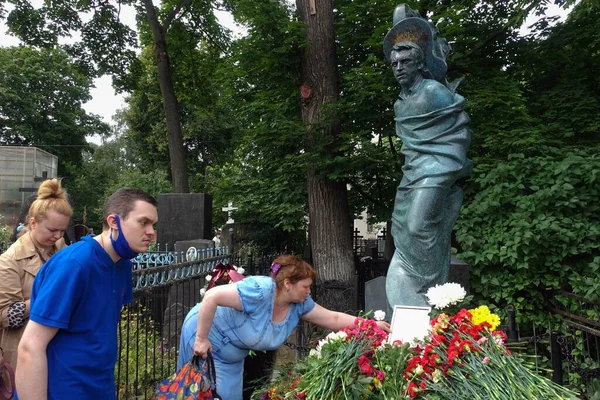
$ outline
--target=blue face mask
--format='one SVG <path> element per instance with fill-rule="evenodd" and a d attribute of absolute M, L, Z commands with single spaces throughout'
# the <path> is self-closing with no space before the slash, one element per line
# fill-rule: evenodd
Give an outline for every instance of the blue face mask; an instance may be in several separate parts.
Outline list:
<path fill-rule="evenodd" d="M 121 228 L 120 219 L 119 215 L 115 215 L 115 219 L 117 224 L 118 231 L 118 235 L 117 240 L 113 239 L 112 233 L 109 235 L 112 246 L 115 251 L 120 258 L 125 259 L 132 259 L 137 257 L 138 253 L 131 249 L 123 233 Z"/>

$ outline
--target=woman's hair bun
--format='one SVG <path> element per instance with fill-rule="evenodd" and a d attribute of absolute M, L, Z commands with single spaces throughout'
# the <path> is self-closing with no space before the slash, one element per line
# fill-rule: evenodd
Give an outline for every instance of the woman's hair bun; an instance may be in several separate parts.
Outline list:
<path fill-rule="evenodd" d="M 48 179 L 43 182 L 38 189 L 37 194 L 37 200 L 41 200 L 53 198 L 60 199 L 66 199 L 65 192 L 60 183 L 58 179 Z"/>

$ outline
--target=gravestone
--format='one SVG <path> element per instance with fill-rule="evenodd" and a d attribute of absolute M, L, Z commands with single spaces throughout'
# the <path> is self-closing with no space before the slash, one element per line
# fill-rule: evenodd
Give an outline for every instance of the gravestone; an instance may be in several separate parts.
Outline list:
<path fill-rule="evenodd" d="M 469 276 L 469 265 L 457 258 L 451 255 L 451 262 L 449 271 L 448 282 L 459 283 L 468 293 L 470 289 Z"/>
<path fill-rule="evenodd" d="M 173 249 L 177 241 L 204 239 L 212 239 L 212 199 L 210 195 L 201 193 L 176 193 L 174 194 L 160 194 L 158 200 L 159 220 L 157 226 L 157 242 L 160 243 L 161 247 L 168 246 L 169 249 Z"/>
<path fill-rule="evenodd" d="M 226 224 L 222 227 L 221 242 L 221 246 L 228 248 L 230 252 L 234 249 L 236 240 L 236 226 L 233 224 Z"/>
<path fill-rule="evenodd" d="M 386 286 L 386 276 L 381 276 L 368 281 L 365 284 L 365 312 L 381 310 L 386 311 L 387 309 Z M 390 320 L 391 316 L 386 315 L 386 320 Z"/>
<path fill-rule="evenodd" d="M 193 240 L 184 240 L 175 242 L 174 248 L 180 258 L 183 253 L 183 260 L 194 261 L 194 253 L 196 256 L 196 258 L 200 257 L 201 249 L 210 249 L 214 248 L 215 242 L 211 239 L 197 239 Z M 196 249 L 196 251 L 192 251 L 192 249 Z M 187 255 L 187 259 L 185 258 Z"/>
<path fill-rule="evenodd" d="M 212 247 L 212 199 L 210 195 L 201 193 L 177 193 L 173 194 L 160 194 L 158 200 L 159 220 L 157 226 L 157 241 L 163 249 L 184 251 L 178 254 L 178 262 L 185 261 L 185 254 L 190 247 L 201 248 Z M 193 279 L 178 283 L 164 289 L 161 295 L 166 296 L 166 306 L 161 317 L 163 338 L 167 341 L 169 346 L 177 346 L 182 322 L 190 307 L 200 301 L 199 290 L 205 284 L 197 279 Z"/>

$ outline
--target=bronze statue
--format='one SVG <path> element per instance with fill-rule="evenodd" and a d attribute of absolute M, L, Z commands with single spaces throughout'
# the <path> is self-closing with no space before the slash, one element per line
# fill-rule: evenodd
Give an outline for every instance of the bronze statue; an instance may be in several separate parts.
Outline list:
<path fill-rule="evenodd" d="M 402 153 L 404 157 L 403 176 L 397 190 L 392 218 L 392 235 L 396 248 L 389 267 L 386 283 L 386 292 L 389 308 L 393 310 L 394 305 L 427 306 L 427 301 L 424 295 L 429 287 L 447 282 L 450 264 L 451 233 L 462 203 L 462 191 L 456 183 L 459 179 L 469 176 L 472 170 L 472 165 L 466 154 L 471 141 L 471 131 L 468 127 L 469 119 L 464 110 L 464 98 L 455 92 L 456 84 L 447 83 L 445 76 L 447 69 L 445 58 L 450 48 L 445 39 L 437 37 L 437 29 L 429 22 L 405 5 L 399 5 L 394 14 L 394 26 L 387 34 L 384 43 L 384 52 L 401 87 L 400 95 L 394 105 L 396 133 L 402 142 Z"/>

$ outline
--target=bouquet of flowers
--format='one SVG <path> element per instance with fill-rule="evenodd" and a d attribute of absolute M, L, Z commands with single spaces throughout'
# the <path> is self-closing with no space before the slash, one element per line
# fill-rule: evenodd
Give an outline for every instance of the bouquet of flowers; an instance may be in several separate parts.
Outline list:
<path fill-rule="evenodd" d="M 496 330 L 500 323 L 500 318 L 485 305 L 469 310 L 462 308 L 454 314 L 445 313 L 444 307 L 455 305 L 459 302 L 437 303 L 433 304 L 438 315 L 432 319 L 430 334 L 414 348 L 414 355 L 409 361 L 403 375 L 408 383 L 407 394 L 412 398 L 443 399 L 495 399 L 499 400 L 516 399 L 576 399 L 576 394 L 565 388 L 556 384 L 526 367 L 518 357 L 512 356 L 510 350 L 505 347 L 506 334 L 502 331 Z M 457 290 L 447 284 L 430 289 L 426 297 L 438 299 L 443 297 L 440 293 L 447 289 L 454 292 Z"/>
<path fill-rule="evenodd" d="M 385 398 L 380 395 L 386 391 L 391 394 L 389 398 L 396 398 L 394 394 L 400 391 L 405 383 L 402 377 L 402 367 L 407 364 L 403 361 L 412 354 L 407 344 L 396 343 L 392 345 L 385 343 L 388 334 L 378 328 L 375 321 L 358 316 L 352 325 L 338 332 L 332 332 L 319 342 L 306 359 L 292 367 L 288 367 L 270 387 L 256 394 L 255 398 L 262 400 L 293 399 L 321 400 L 326 399 L 374 399 Z M 377 311 L 376 316 L 383 319 L 385 314 Z"/>
<path fill-rule="evenodd" d="M 547 399 L 575 399 L 577 394 L 554 383 L 530 369 L 505 346 L 506 334 L 498 329 L 501 319 L 485 305 L 469 309 L 462 307 L 470 298 L 459 284 L 447 284 L 431 288 L 426 294 L 432 306 L 430 329 L 425 338 L 415 340 L 415 344 L 397 342 L 390 344 L 386 342 L 386 333 L 380 330 L 374 321 L 358 317 L 352 325 L 321 340 L 307 358 L 295 365 L 288 366 L 269 386 L 256 393 L 253 398 L 263 400 L 292 399 L 325 400 L 350 399 L 365 400 L 435 399 L 496 400 Z"/>

